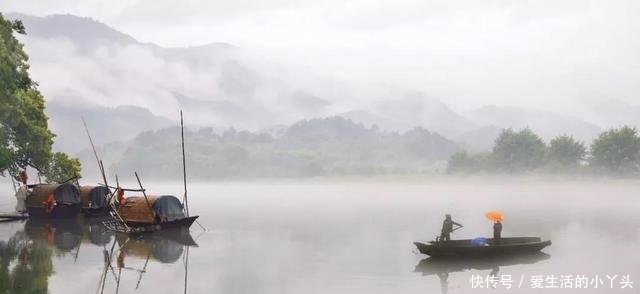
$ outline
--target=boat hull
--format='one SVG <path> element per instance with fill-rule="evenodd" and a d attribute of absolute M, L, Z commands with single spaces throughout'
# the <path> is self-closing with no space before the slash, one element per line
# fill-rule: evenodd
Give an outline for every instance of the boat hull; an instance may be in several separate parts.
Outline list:
<path fill-rule="evenodd" d="M 156 226 L 160 229 L 188 228 L 192 225 L 199 216 L 192 216 L 179 219 L 157 223 L 150 223 L 130 221 L 126 221 L 127 225 L 133 228 L 145 227 L 152 226 Z"/>
<path fill-rule="evenodd" d="M 414 242 L 419 251 L 424 254 L 434 257 L 485 257 L 509 255 L 522 254 L 538 252 L 544 248 L 551 245 L 551 240 L 543 241 L 539 238 L 535 237 L 520 237 L 518 238 L 502 238 L 498 243 L 491 239 L 487 239 L 488 246 L 471 246 L 471 240 L 455 240 L 443 242 L 433 242 L 426 244 L 418 242 Z"/>
<path fill-rule="evenodd" d="M 101 218 L 106 216 L 110 216 L 110 208 L 108 207 L 98 208 L 94 208 L 82 207 L 81 211 L 85 216 L 94 218 Z"/>
<path fill-rule="evenodd" d="M 78 216 L 81 210 L 80 204 L 65 204 L 63 205 L 56 205 L 51 212 L 47 212 L 46 208 L 42 206 L 28 206 L 27 209 L 30 218 L 56 219 L 63 219 L 74 218 Z"/>

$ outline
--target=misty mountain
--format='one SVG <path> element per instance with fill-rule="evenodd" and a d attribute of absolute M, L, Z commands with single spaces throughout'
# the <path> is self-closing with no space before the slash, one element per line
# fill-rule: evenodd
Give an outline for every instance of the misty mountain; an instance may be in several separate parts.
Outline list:
<path fill-rule="evenodd" d="M 456 143 L 438 134 L 419 127 L 403 133 L 382 131 L 375 128 L 369 128 L 341 117 L 304 120 L 287 127 L 277 136 L 265 133 L 231 129 L 218 133 L 209 128 L 202 128 L 196 131 L 186 130 L 185 136 L 187 159 L 190 177 L 197 179 L 252 178 L 277 177 L 303 177 L 327 175 L 410 173 L 433 172 L 442 168 L 448 157 L 459 149 Z M 109 174 L 129 175 L 138 170 L 146 178 L 179 178 L 181 172 L 180 131 L 179 127 L 170 127 L 161 130 L 144 132 L 129 141 L 102 146 L 97 150 L 104 158 Z M 85 177 L 95 176 L 96 164 L 91 151 L 87 149 L 78 154 L 85 167 Z"/>
<path fill-rule="evenodd" d="M 9 18 L 22 19 L 28 32 L 26 36 L 18 35 L 30 57 L 31 74 L 51 107 L 59 108 L 47 111 L 52 127 L 58 134 L 56 148 L 72 151 L 85 144 L 82 139 L 78 140 L 73 122 L 82 113 L 84 108 L 110 110 L 122 107 L 136 107 L 147 120 L 143 122 L 133 118 L 134 114 L 125 111 L 113 125 L 89 122 L 100 136 L 100 143 L 133 138 L 140 131 L 158 129 L 168 125 L 166 117 L 175 121 L 179 110 L 183 109 L 190 126 L 234 127 L 253 131 L 273 129 L 277 126 L 290 125 L 304 119 L 339 115 L 370 128 L 375 125 L 382 131 L 406 132 L 418 126 L 451 138 L 472 150 L 483 150 L 490 146 L 500 129 L 529 127 L 546 139 L 566 133 L 588 142 L 601 131 L 601 127 L 586 120 L 559 113 L 513 107 L 486 106 L 463 115 L 455 111 L 442 101 L 425 93 L 382 86 L 366 89 L 328 77 L 321 76 L 303 68 L 293 68 L 276 63 L 256 52 L 249 52 L 231 44 L 215 43 L 190 47 L 164 48 L 155 44 L 139 42 L 130 36 L 93 19 L 69 15 L 56 15 L 39 17 L 10 13 Z M 611 103 L 597 107 L 595 116 L 605 123 L 612 122 L 622 124 L 637 121 L 638 108 Z"/>
<path fill-rule="evenodd" d="M 323 97 L 334 89 L 330 80 L 316 77 L 311 73 L 300 75 L 270 61 L 266 58 L 225 43 L 214 43 L 195 47 L 165 48 L 152 44 L 139 42 L 130 36 L 92 19 L 70 15 L 57 15 L 39 17 L 10 13 L 9 18 L 22 19 L 28 35 L 18 35 L 30 57 L 31 75 L 39 83 L 41 91 L 48 101 L 61 100 L 65 103 L 74 103 L 107 107 L 130 105 L 145 108 L 157 116 L 174 117 L 180 108 L 187 113 L 192 124 L 203 126 L 212 125 L 224 125 L 257 130 L 269 126 L 283 123 L 288 124 L 305 117 L 323 116 L 332 112 L 329 108 L 334 102 Z"/>
<path fill-rule="evenodd" d="M 617 127 L 625 125 L 640 126 L 640 106 L 635 105 L 631 105 L 623 101 L 612 99 L 604 99 L 594 103 L 591 108 L 591 112 L 595 117 L 595 119 L 602 125 L 613 127 Z"/>
<path fill-rule="evenodd" d="M 133 37 L 118 31 L 90 18 L 74 16 L 69 14 L 63 15 L 51 15 L 43 17 L 39 17 L 16 13 L 10 13 L 5 16 L 9 19 L 18 19 L 22 21 L 29 35 L 33 35 L 42 38 L 52 39 L 59 38 L 68 38 L 75 44 L 82 46 L 82 48 L 89 49 L 99 45 L 112 44 L 126 45 L 138 43 Z"/>
<path fill-rule="evenodd" d="M 346 112 L 339 114 L 341 116 L 363 124 L 370 127 L 374 125 L 384 130 L 395 131 L 406 131 L 418 126 L 444 134 L 448 136 L 456 136 L 478 127 L 473 122 L 452 110 L 449 106 L 439 100 L 418 92 L 393 90 L 385 92 L 377 95 L 373 111 L 359 109 Z"/>
<path fill-rule="evenodd" d="M 49 124 L 50 128 L 62 140 L 55 140 L 54 149 L 63 150 L 74 153 L 86 148 L 90 145 L 80 118 L 84 118 L 90 130 L 94 143 L 99 145 L 115 141 L 125 141 L 133 138 L 143 131 L 160 129 L 177 124 L 166 118 L 154 115 L 146 109 L 140 107 L 130 106 L 102 107 L 100 106 L 62 103 L 54 101 L 48 102 L 45 111 L 50 118 Z"/>
<path fill-rule="evenodd" d="M 173 117 L 179 108 L 188 113 L 190 122 L 199 126 L 222 125 L 257 130 L 275 125 L 290 124 L 305 118 L 327 116 L 358 111 L 350 101 L 360 95 L 373 96 L 370 109 L 360 110 L 384 118 L 374 123 L 386 130 L 406 131 L 416 126 L 443 133 L 456 135 L 476 127 L 439 100 L 417 92 L 388 89 L 374 95 L 370 93 L 358 94 L 352 86 L 308 72 L 300 74 L 299 69 L 291 70 L 229 44 L 217 43 L 194 47 L 168 48 L 138 42 L 130 36 L 92 19 L 70 15 L 57 15 L 42 17 L 13 14 L 9 17 L 22 19 L 27 30 L 27 36 L 21 36 L 31 57 L 32 75 L 40 84 L 41 90 L 48 101 L 62 100 L 66 103 L 76 103 L 107 107 L 130 105 L 145 108 L 158 116 Z M 357 117 L 344 115 L 358 121 Z M 71 101 L 66 97 L 75 97 Z"/>
<path fill-rule="evenodd" d="M 386 94 L 390 98 L 379 101 L 376 106 L 376 111 L 381 115 L 392 118 L 401 123 L 402 129 L 410 129 L 417 125 L 451 136 L 455 136 L 467 131 L 476 127 L 476 125 L 461 115 L 453 111 L 448 105 L 437 99 L 428 96 L 420 92 L 406 92 L 393 91 Z"/>
<path fill-rule="evenodd" d="M 560 135 L 567 134 L 572 135 L 577 139 L 588 143 L 600 134 L 602 129 L 596 125 L 578 118 L 546 111 L 525 109 L 514 107 L 485 106 L 481 108 L 476 109 L 470 113 L 470 119 L 480 125 L 493 126 L 499 128 L 511 128 L 518 129 L 527 127 L 547 140 Z"/>

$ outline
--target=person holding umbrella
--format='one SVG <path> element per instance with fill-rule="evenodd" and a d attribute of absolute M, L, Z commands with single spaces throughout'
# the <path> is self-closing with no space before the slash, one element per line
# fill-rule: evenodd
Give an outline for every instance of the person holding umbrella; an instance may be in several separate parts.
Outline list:
<path fill-rule="evenodd" d="M 445 217 L 445 221 L 444 219 L 441 234 L 439 240 L 442 241 L 450 241 L 450 233 L 464 226 L 454 221 L 453 221 L 450 214 L 446 214 Z M 458 226 L 458 227 L 454 229 L 453 227 L 454 225 Z"/>
<path fill-rule="evenodd" d="M 494 242 L 498 244 L 501 238 L 502 225 L 500 221 L 496 221 L 493 226 L 493 234 Z"/>
<path fill-rule="evenodd" d="M 496 211 L 492 211 L 485 214 L 486 217 L 490 220 L 494 221 L 493 230 L 493 238 L 494 240 L 493 244 L 499 244 L 501 240 L 502 223 L 501 222 L 504 218 L 502 214 Z"/>

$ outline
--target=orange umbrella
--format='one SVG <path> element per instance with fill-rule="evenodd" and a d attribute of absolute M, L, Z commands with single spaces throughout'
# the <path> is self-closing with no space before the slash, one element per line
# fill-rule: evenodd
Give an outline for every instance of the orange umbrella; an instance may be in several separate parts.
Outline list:
<path fill-rule="evenodd" d="M 501 221 L 505 218 L 504 217 L 500 212 L 495 211 L 492 211 L 488 212 L 484 215 L 488 218 L 487 219 L 491 220 L 495 222 Z"/>

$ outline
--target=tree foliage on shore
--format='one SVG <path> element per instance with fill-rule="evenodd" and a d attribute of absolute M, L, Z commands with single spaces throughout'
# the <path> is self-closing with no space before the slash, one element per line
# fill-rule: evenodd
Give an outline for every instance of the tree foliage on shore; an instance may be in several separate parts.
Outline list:
<path fill-rule="evenodd" d="M 503 130 L 496 140 L 492 152 L 488 153 L 470 154 L 465 151 L 458 152 L 451 156 L 448 162 L 447 172 L 453 173 L 495 172 L 518 173 L 537 171 L 546 172 L 575 172 L 579 171 L 592 172 L 605 172 L 615 174 L 635 174 L 640 172 L 640 137 L 636 129 L 628 126 L 608 130 L 602 133 L 593 141 L 588 151 L 584 143 L 576 140 L 571 135 L 564 135 L 552 138 L 547 145 L 537 134 L 526 128 L 518 131 L 510 129 Z"/>
<path fill-rule="evenodd" d="M 631 173 L 637 173 L 640 169 L 640 138 L 637 129 L 626 126 L 619 129 L 612 129 L 602 133 L 591 145 L 591 164 L 598 169 L 618 174 Z"/>
<path fill-rule="evenodd" d="M 284 177 L 295 177 L 386 174 L 421 173 L 434 172 L 443 166 L 449 156 L 459 149 L 456 143 L 443 137 L 437 133 L 418 127 L 402 133 L 382 131 L 375 127 L 368 127 L 341 117 L 304 120 L 282 129 L 268 133 L 261 133 L 229 129 L 219 134 L 206 127 L 194 132 L 188 130 L 185 135 L 188 170 L 191 178 L 209 179 Z M 163 130 L 143 133 L 127 144 L 120 144 L 121 154 L 115 158 L 105 157 L 112 163 L 109 173 L 130 174 L 136 171 L 152 178 L 175 178 L 180 176 L 181 167 L 179 138 L 179 129 L 169 128 Z M 86 160 L 91 160 L 91 154 L 88 150 L 80 155 Z M 115 151 L 116 146 L 108 149 Z"/>
<path fill-rule="evenodd" d="M 544 163 L 545 149 L 546 147 L 541 138 L 530 130 L 526 128 L 516 132 L 511 129 L 507 129 L 502 132 L 495 141 L 492 153 L 492 157 L 496 167 L 507 172 L 519 172 L 534 169 L 539 167 Z"/>
<path fill-rule="evenodd" d="M 79 161 L 60 154 L 53 154 L 51 149 L 55 135 L 48 129 L 47 117 L 44 112 L 45 107 L 44 98 L 38 90 L 37 85 L 30 77 L 28 73 L 29 66 L 27 54 L 23 51 L 23 45 L 14 37 L 14 33 L 25 34 L 25 29 L 20 21 L 7 21 L 0 13 L 0 173 L 7 171 L 12 175 L 16 175 L 18 170 L 28 167 L 33 167 L 46 177 L 50 181 L 54 181 L 62 175 L 78 175 L 80 171 Z"/>

